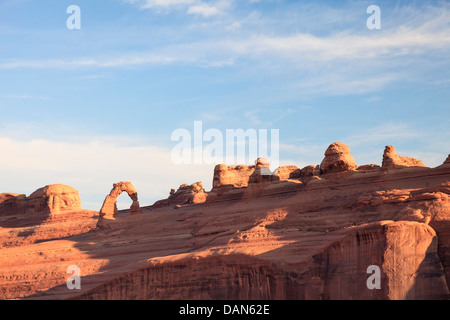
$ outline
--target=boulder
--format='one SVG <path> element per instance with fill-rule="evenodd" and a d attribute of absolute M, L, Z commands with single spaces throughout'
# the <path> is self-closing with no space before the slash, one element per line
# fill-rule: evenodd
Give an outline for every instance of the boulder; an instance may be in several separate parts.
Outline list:
<path fill-rule="evenodd" d="M 55 184 L 53 185 L 49 185 L 39 189 L 34 192 L 27 198 L 26 211 L 28 213 L 48 213 L 52 214 L 62 212 L 64 211 L 77 210 L 81 209 L 81 200 L 78 191 L 72 187 L 61 184 Z"/>
<path fill-rule="evenodd" d="M 249 179 L 256 167 L 257 166 L 246 166 L 244 165 L 228 166 L 224 164 L 220 164 L 215 167 L 214 171 L 213 182 L 213 189 L 215 189 L 224 186 L 230 185 L 237 188 L 247 187 L 248 185 Z"/>
<path fill-rule="evenodd" d="M 305 183 L 307 183 L 314 177 L 319 177 L 320 175 L 320 166 L 316 165 L 310 165 L 301 169 L 300 176 L 301 181 Z"/>
<path fill-rule="evenodd" d="M 409 167 L 425 167 L 422 161 L 415 159 L 415 158 L 399 156 L 395 149 L 392 145 L 386 146 L 384 151 L 383 158 L 382 168 L 387 169 L 395 169 Z"/>
<path fill-rule="evenodd" d="M 350 153 L 350 148 L 346 145 L 337 141 L 329 146 L 325 153 L 325 157 L 320 166 L 321 171 L 323 174 L 344 172 L 356 170 L 357 166 L 353 157 Z"/>
<path fill-rule="evenodd" d="M 286 166 L 282 166 L 278 168 L 274 174 L 276 176 L 281 180 L 295 179 L 299 179 L 301 176 L 301 171 L 297 166 L 293 165 L 290 165 Z"/>
<path fill-rule="evenodd" d="M 171 189 L 169 197 L 166 199 L 158 201 L 154 203 L 153 207 L 161 207 L 166 206 L 173 205 L 177 206 L 187 204 L 193 204 L 202 203 L 206 201 L 207 197 L 207 193 L 206 193 L 202 182 L 197 182 L 191 185 L 185 184 L 181 184 L 177 191 Z"/>

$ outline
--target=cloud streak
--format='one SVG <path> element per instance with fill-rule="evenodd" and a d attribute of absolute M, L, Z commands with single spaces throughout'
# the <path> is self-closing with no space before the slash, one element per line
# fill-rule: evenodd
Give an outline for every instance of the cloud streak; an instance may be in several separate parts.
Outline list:
<path fill-rule="evenodd" d="M 383 23 L 383 29 L 376 32 L 348 27 L 336 32 L 332 27 L 327 34 L 302 31 L 289 32 L 274 26 L 279 20 L 270 21 L 263 15 L 253 12 L 245 17 L 238 18 L 233 10 L 238 4 L 232 1 L 224 0 L 205 2 L 198 0 L 126 0 L 142 9 L 182 10 L 187 16 L 198 15 L 208 18 L 217 17 L 214 21 L 209 20 L 203 24 L 191 21 L 180 30 L 178 36 L 180 41 L 160 41 L 153 43 L 146 49 L 127 51 L 117 48 L 106 53 L 66 58 L 57 57 L 45 59 L 0 59 L 0 69 L 6 70 L 27 69 L 60 69 L 75 70 L 137 68 L 159 66 L 189 66 L 203 68 L 245 68 L 272 73 L 285 72 L 288 76 L 296 73 L 296 78 L 290 85 L 306 94 L 349 95 L 376 92 L 396 82 L 422 78 L 424 66 L 438 70 L 449 60 L 448 55 L 450 48 L 450 28 L 447 17 L 450 13 L 450 6 L 444 4 L 439 7 L 427 6 L 421 9 L 403 8 L 401 12 L 394 12 L 399 20 L 387 17 Z M 312 9 L 324 15 L 328 20 L 340 23 L 347 20 L 339 10 L 314 5 Z"/>
<path fill-rule="evenodd" d="M 223 0 L 212 2 L 207 3 L 203 1 L 197 0 L 126 0 L 125 2 L 138 5 L 140 9 L 150 9 L 155 10 L 159 12 L 170 12 L 174 10 L 184 10 L 186 14 L 191 15 L 199 15 L 208 18 L 219 14 L 230 7 L 230 0 Z"/>
<path fill-rule="evenodd" d="M 0 69 L 33 68 L 54 68 L 58 69 L 83 68 L 116 68 L 143 65 L 189 63 L 210 65 L 226 58 L 231 59 L 247 58 L 256 59 L 274 58 L 278 59 L 283 58 L 297 63 L 306 62 L 330 62 L 342 60 L 363 60 L 404 56 L 418 56 L 434 50 L 450 48 L 450 35 L 448 31 L 421 33 L 420 29 L 415 30 L 403 29 L 396 32 L 372 37 L 342 33 L 326 37 L 319 37 L 309 34 L 297 34 L 290 36 L 254 36 L 244 39 L 231 39 L 215 41 L 208 41 L 183 44 L 156 49 L 152 52 L 132 53 L 125 53 L 116 57 L 100 57 L 94 58 L 34 60 L 8 59 L 0 62 Z"/>

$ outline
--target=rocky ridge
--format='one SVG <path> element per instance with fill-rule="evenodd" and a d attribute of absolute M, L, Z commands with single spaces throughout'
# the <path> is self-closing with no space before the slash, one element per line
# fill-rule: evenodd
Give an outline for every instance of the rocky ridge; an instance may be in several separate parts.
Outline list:
<path fill-rule="evenodd" d="M 299 169 L 295 166 L 281 167 L 269 173 L 267 159 L 258 159 L 253 166 L 235 166 L 217 165 L 214 171 L 212 191 L 206 192 L 200 182 L 172 190 L 168 198 L 134 212 L 130 209 L 113 213 L 107 228 L 98 228 L 99 213 L 90 214 L 77 212 L 60 220 L 46 220 L 30 226 L 7 224 L 0 219 L 0 297 L 4 299 L 320 299 L 448 299 L 450 283 L 450 166 L 448 159 L 435 169 L 426 167 L 417 159 L 397 156 L 394 148 L 387 146 L 383 156 L 383 165 L 356 165 L 348 147 L 341 143 L 334 143 L 327 149 L 323 163 Z M 73 291 L 66 288 L 67 266 L 76 264 L 82 271 L 82 289 Z M 0 208 L 20 208 L 24 194 L 1 194 Z M 368 266 L 378 266 L 381 271 L 380 289 L 368 289 Z M 16 215 L 25 217 L 27 213 L 21 211 Z"/>

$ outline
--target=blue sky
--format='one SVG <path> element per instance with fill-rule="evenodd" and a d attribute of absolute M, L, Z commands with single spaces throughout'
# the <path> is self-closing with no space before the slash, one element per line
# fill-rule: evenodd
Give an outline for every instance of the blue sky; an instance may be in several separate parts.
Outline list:
<path fill-rule="evenodd" d="M 69 184 L 80 191 L 83 207 L 98 210 L 113 182 L 128 180 L 137 187 L 142 206 L 168 196 L 169 189 L 202 180 L 208 190 L 211 186 L 213 165 L 174 165 L 170 160 L 170 153 L 175 144 L 170 139 L 172 132 L 179 128 L 193 129 L 193 122 L 202 120 L 204 129 L 278 129 L 280 133 L 280 159 L 283 164 L 307 165 L 321 163 L 326 146 L 337 140 L 349 144 L 357 164 L 380 163 L 384 146 L 392 143 L 400 155 L 417 157 L 432 167 L 442 163 L 450 151 L 450 57 L 450 4 L 444 1 L 361 1 L 203 0 L 70 0 L 0 0 L 0 7 L 0 174 L 0 192 L 19 192 L 28 194 L 42 186 L 55 183 Z M 374 4 L 381 8 L 381 30 L 370 30 L 366 27 L 367 7 Z M 66 8 L 77 4 L 81 10 L 81 30 L 68 30 Z M 120 206 L 129 206 L 128 200 L 122 195 Z"/>

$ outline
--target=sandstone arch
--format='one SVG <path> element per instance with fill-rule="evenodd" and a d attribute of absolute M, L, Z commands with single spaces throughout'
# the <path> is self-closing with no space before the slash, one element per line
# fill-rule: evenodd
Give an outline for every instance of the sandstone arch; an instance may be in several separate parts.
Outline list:
<path fill-rule="evenodd" d="M 140 213 L 140 206 L 138 200 L 137 192 L 134 186 L 129 182 L 120 182 L 113 184 L 113 188 L 110 193 L 105 199 L 101 209 L 99 213 L 100 217 L 113 217 L 117 212 L 117 206 L 116 204 L 118 196 L 124 192 L 126 192 L 129 196 L 133 202 L 130 208 L 131 214 Z"/>

